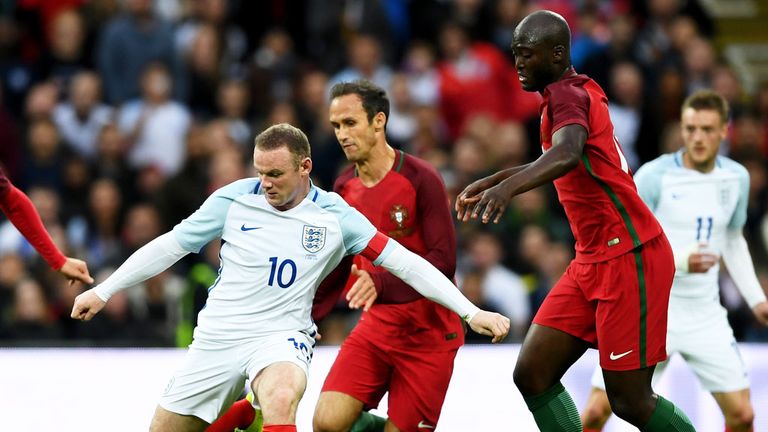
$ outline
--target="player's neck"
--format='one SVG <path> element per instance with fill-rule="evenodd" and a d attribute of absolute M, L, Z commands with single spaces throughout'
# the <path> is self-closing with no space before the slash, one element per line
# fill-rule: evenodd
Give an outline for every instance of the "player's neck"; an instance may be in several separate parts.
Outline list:
<path fill-rule="evenodd" d="M 705 174 L 710 172 L 714 170 L 715 166 L 715 160 L 714 158 L 701 164 L 697 164 L 692 161 L 689 156 L 687 152 L 683 152 L 682 158 L 683 164 L 686 168 L 698 171 Z"/>
<path fill-rule="evenodd" d="M 386 176 L 393 166 L 396 156 L 395 150 L 385 142 L 384 145 L 378 145 L 371 149 L 371 152 L 365 160 L 359 161 L 355 164 L 357 174 L 363 184 L 369 188 L 377 184 Z"/>

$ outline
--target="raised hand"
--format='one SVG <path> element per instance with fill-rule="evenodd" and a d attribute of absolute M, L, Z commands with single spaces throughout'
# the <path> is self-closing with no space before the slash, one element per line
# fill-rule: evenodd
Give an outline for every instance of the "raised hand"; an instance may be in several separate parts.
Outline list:
<path fill-rule="evenodd" d="M 502 342 L 509 332 L 510 328 L 510 319 L 500 314 L 486 311 L 480 311 L 469 322 L 470 327 L 476 332 L 480 334 L 493 337 L 492 343 Z"/>
<path fill-rule="evenodd" d="M 77 259 L 68 257 L 62 267 L 58 271 L 68 278 L 71 282 L 76 280 L 86 284 L 92 284 L 94 281 L 89 272 L 87 265 L 84 261 Z"/>
<path fill-rule="evenodd" d="M 346 296 L 350 309 L 357 309 L 362 307 L 364 311 L 368 311 L 375 301 L 378 295 L 373 281 L 370 275 L 367 271 L 360 269 L 354 263 L 350 272 L 358 278 L 349 290 Z"/>

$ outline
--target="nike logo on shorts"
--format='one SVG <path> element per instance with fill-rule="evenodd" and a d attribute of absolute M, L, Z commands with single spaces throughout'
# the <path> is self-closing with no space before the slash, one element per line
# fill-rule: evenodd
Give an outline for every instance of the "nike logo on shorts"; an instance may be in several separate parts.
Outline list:
<path fill-rule="evenodd" d="M 422 419 L 417 426 L 418 429 L 435 429 L 435 426 L 434 426 L 427 424 L 426 424 Z"/>
<path fill-rule="evenodd" d="M 615 355 L 612 351 L 609 356 L 610 360 L 617 360 L 622 358 L 634 351 L 633 350 L 629 350 L 629 351 L 619 354 Z"/>
<path fill-rule="evenodd" d="M 261 227 L 247 227 L 243 224 L 241 227 L 241 231 L 249 231 L 263 228 Z"/>

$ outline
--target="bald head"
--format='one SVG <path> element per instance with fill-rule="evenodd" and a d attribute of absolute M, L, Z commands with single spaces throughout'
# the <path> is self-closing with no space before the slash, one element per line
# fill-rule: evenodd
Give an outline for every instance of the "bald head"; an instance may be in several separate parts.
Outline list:
<path fill-rule="evenodd" d="M 524 18 L 517 27 L 514 32 L 511 48 L 515 55 L 515 63 L 524 91 L 542 91 L 547 85 L 560 79 L 566 70 L 570 69 L 570 30 L 568 24 L 562 16 L 550 11 L 542 10 L 533 13 Z"/>
<path fill-rule="evenodd" d="M 514 40 L 524 41 L 532 45 L 539 46 L 546 48 L 553 48 L 559 45 L 564 47 L 568 53 L 569 51 L 571 35 L 569 26 L 563 17 L 556 13 L 545 10 L 541 10 L 533 13 L 524 18 L 516 28 L 514 34 Z"/>

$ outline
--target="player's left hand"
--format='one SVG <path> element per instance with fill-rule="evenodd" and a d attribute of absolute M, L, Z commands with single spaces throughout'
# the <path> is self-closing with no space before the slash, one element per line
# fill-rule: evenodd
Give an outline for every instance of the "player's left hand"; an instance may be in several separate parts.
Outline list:
<path fill-rule="evenodd" d="M 58 271 L 72 282 L 77 280 L 86 284 L 92 284 L 95 280 L 90 276 L 89 271 L 85 262 L 81 260 L 67 257 L 65 263 Z"/>
<path fill-rule="evenodd" d="M 346 299 L 349 303 L 349 307 L 352 309 L 357 309 L 362 307 L 364 311 L 368 311 L 375 301 L 378 296 L 375 285 L 370 275 L 367 271 L 358 268 L 356 264 L 353 264 L 350 272 L 358 278 L 349 290 L 346 296 Z"/>
<path fill-rule="evenodd" d="M 476 196 L 464 199 L 465 204 L 469 205 L 474 203 L 473 209 L 471 215 L 471 219 L 476 219 L 480 216 L 483 223 L 488 223 L 492 218 L 494 223 L 498 223 L 513 195 L 507 189 L 506 182 L 503 182 L 490 188 Z"/>
<path fill-rule="evenodd" d="M 71 314 L 71 318 L 86 321 L 90 320 L 107 304 L 97 296 L 93 288 L 92 288 L 77 296 L 75 300 Z"/>
<path fill-rule="evenodd" d="M 510 330 L 510 319 L 500 314 L 481 310 L 469 322 L 470 327 L 477 333 L 488 336 L 493 336 L 492 343 L 497 343 L 502 341 L 506 337 Z"/>
<path fill-rule="evenodd" d="M 768 326 L 768 301 L 764 301 L 759 303 L 752 308 L 753 313 L 759 323 L 764 326 Z"/>

